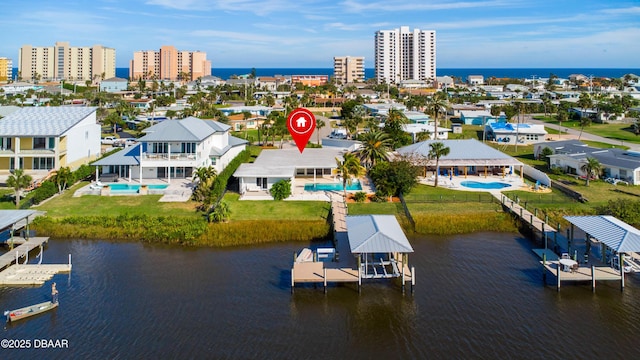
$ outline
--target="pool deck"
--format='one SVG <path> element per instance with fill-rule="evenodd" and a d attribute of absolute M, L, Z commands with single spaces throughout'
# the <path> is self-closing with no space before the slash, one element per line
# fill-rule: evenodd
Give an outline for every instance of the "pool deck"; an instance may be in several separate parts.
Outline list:
<path fill-rule="evenodd" d="M 341 190 L 306 191 L 304 188 L 306 184 L 320 183 L 333 184 L 338 184 L 339 182 L 332 177 L 322 177 L 315 180 L 311 178 L 296 178 L 292 184 L 292 193 L 290 197 L 284 200 L 295 201 L 321 201 L 330 202 L 338 199 L 342 199 L 344 192 Z M 261 190 L 259 191 L 248 191 L 241 195 L 240 200 L 272 200 L 271 195 L 265 190 Z M 347 193 L 354 193 L 360 191 L 371 193 L 375 192 L 373 182 L 367 177 L 358 178 L 362 186 L 362 190 L 347 190 Z"/>
<path fill-rule="evenodd" d="M 476 192 L 480 191 L 491 192 L 496 192 L 516 190 L 528 190 L 529 186 L 521 179 L 519 175 L 510 175 L 500 176 L 479 174 L 481 175 L 460 175 L 451 177 L 442 175 L 438 177 L 438 187 L 448 188 L 463 191 L 469 191 Z M 471 181 L 481 183 L 493 183 L 498 182 L 512 185 L 507 187 L 496 189 L 470 188 L 460 185 L 465 181 Z M 435 185 L 435 177 L 419 177 L 419 182 L 428 185 Z"/>
<path fill-rule="evenodd" d="M 194 185 L 190 179 L 172 179 L 169 183 L 165 180 L 159 179 L 148 179 L 143 182 L 143 184 L 150 185 L 168 185 L 166 189 L 162 190 L 153 189 L 149 189 L 149 194 L 161 194 L 163 195 L 158 202 L 185 202 L 189 200 L 192 194 Z M 94 184 L 91 183 L 75 191 L 73 197 L 78 197 L 86 195 L 101 195 L 102 192 L 100 188 L 96 188 Z M 140 184 L 137 180 L 128 181 L 128 179 L 119 178 L 117 184 L 138 185 Z M 127 192 L 119 193 L 110 192 L 108 196 L 140 196 L 140 194 Z"/>

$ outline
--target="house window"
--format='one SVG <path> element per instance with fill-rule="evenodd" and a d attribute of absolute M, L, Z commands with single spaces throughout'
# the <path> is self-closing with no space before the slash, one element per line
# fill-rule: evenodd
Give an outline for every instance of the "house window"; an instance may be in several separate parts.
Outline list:
<path fill-rule="evenodd" d="M 168 153 L 168 143 L 152 143 L 152 153 L 157 153 L 164 154 Z"/>
<path fill-rule="evenodd" d="M 13 147 L 11 145 L 12 143 L 12 139 L 10 138 L 0 138 L 0 149 L 3 150 L 9 150 Z"/>
<path fill-rule="evenodd" d="M 34 139 L 33 137 L 33 149 L 45 149 L 46 147 L 46 138 L 39 137 L 35 137 Z"/>
<path fill-rule="evenodd" d="M 217 166 L 217 157 L 212 157 L 210 158 L 211 162 L 211 165 L 215 166 L 216 164 Z"/>
<path fill-rule="evenodd" d="M 196 152 L 196 143 L 182 143 L 181 147 L 182 147 L 181 151 L 182 153 L 193 154 Z"/>
<path fill-rule="evenodd" d="M 53 169 L 54 165 L 54 159 L 52 158 L 41 158 L 35 157 L 37 158 L 33 158 L 33 169 L 36 170 L 49 170 Z"/>

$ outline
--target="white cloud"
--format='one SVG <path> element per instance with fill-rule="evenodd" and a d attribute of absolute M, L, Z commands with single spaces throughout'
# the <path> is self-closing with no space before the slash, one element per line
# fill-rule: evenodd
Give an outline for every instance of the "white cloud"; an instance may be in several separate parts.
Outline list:
<path fill-rule="evenodd" d="M 457 9 L 480 8 L 514 6 L 518 1 L 489 0 L 491 1 L 465 1 L 451 2 L 429 3 L 425 1 L 412 2 L 402 1 L 387 1 L 373 2 L 352 0 L 348 0 L 341 3 L 341 6 L 348 12 L 385 11 L 417 11 L 452 10 Z"/>

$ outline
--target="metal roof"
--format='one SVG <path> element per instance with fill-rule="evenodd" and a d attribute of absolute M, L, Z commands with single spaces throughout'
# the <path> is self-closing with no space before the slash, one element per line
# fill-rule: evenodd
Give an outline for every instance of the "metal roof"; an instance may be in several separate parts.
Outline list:
<path fill-rule="evenodd" d="M 34 215 L 37 212 L 33 210 L 0 210 L 0 229 L 4 229 L 16 224 L 21 221 L 30 216 Z"/>
<path fill-rule="evenodd" d="M 90 164 L 96 166 L 107 166 L 126 165 L 135 166 L 140 164 L 140 154 L 141 144 L 137 144 L 119 151 L 104 158 L 98 160 Z"/>
<path fill-rule="evenodd" d="M 4 117 L 0 122 L 0 136 L 61 136 L 75 125 L 96 111 L 96 107 L 62 107 L 32 107 L 22 108 Z"/>
<path fill-rule="evenodd" d="M 359 216 L 347 216 L 346 221 L 348 237 L 352 253 L 356 254 L 361 253 L 390 253 L 394 252 L 405 253 L 412 253 L 413 249 L 394 215 L 361 215 Z"/>
<path fill-rule="evenodd" d="M 633 252 L 640 251 L 640 231 L 634 227 L 612 216 L 606 215 L 599 215 L 597 216 L 565 216 L 564 218 L 571 223 L 617 252 Z"/>
<path fill-rule="evenodd" d="M 193 117 L 188 117 L 180 120 L 173 120 L 163 121 L 146 129 L 145 131 L 146 135 L 139 139 L 140 142 L 172 141 L 199 142 L 205 139 L 216 132 L 225 132 L 231 127 L 213 120 L 204 120 Z"/>
<path fill-rule="evenodd" d="M 344 152 L 343 148 L 326 147 L 324 148 L 306 148 L 302 154 L 297 148 L 283 149 L 263 150 L 254 162 L 238 168 L 234 174 L 235 177 L 251 177 L 255 176 L 272 177 L 289 177 L 293 175 L 295 169 L 312 168 L 316 169 L 325 168 L 330 168 L 332 169 L 337 167 L 336 158 L 342 160 L 342 156 Z"/>
<path fill-rule="evenodd" d="M 522 165 L 521 162 L 475 139 L 465 139 L 463 140 L 429 140 L 417 143 L 397 149 L 397 152 L 401 155 L 407 156 L 416 161 L 424 160 L 429 158 L 430 144 L 440 142 L 450 149 L 450 153 L 440 158 L 439 165 L 443 167 L 450 166 L 459 166 L 470 165 L 483 166 L 487 165 L 494 166 L 501 166 Z M 429 162 L 427 160 L 426 165 L 432 162 L 435 166 L 435 160 Z"/>

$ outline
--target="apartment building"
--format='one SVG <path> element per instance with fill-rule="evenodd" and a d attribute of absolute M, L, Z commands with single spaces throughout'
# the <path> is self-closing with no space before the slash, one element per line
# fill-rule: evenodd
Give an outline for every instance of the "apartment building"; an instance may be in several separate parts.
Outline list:
<path fill-rule="evenodd" d="M 364 64 L 364 57 L 358 57 L 344 56 L 342 57 L 334 57 L 334 78 L 338 83 L 343 84 L 357 82 L 363 82 L 365 77 Z"/>
<path fill-rule="evenodd" d="M 206 59 L 206 53 L 198 51 L 181 51 L 172 46 L 163 46 L 157 51 L 151 50 L 134 52 L 133 58 L 130 62 L 129 76 L 131 80 L 147 79 L 192 81 L 202 77 L 211 75 L 211 62 Z"/>
<path fill-rule="evenodd" d="M 0 81 L 7 81 L 12 79 L 12 74 L 13 64 L 12 59 L 11 59 L 4 57 L 0 57 Z"/>
<path fill-rule="evenodd" d="M 436 76 L 436 40 L 435 31 L 417 29 L 411 30 L 406 25 L 398 29 L 390 30 L 380 30 L 375 33 L 375 76 L 378 83 L 385 83 L 398 84 L 403 80 L 433 80 Z"/>
<path fill-rule="evenodd" d="M 24 45 L 19 49 L 18 69 L 20 77 L 25 80 L 42 81 L 57 81 L 61 80 L 74 81 L 83 81 L 90 80 L 95 83 L 102 79 L 115 77 L 116 61 L 116 49 L 96 45 L 89 47 L 71 47 L 68 42 L 56 42 L 55 46 L 45 47 L 34 47 L 30 45 Z"/>

